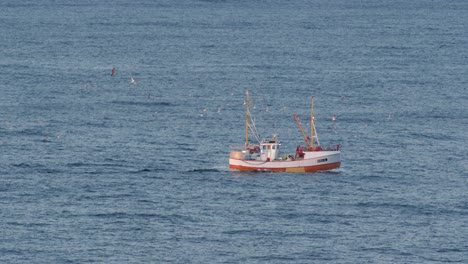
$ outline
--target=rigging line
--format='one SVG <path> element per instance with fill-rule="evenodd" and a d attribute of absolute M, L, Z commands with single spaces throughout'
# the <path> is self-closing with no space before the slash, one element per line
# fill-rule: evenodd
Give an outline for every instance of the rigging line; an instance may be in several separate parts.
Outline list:
<path fill-rule="evenodd" d="M 250 120 L 249 127 L 250 127 L 252 132 L 260 144 L 260 137 L 258 131 L 256 127 L 255 122 L 252 117 L 253 116 L 250 116 Z M 250 125 L 251 122 L 252 125 Z"/>
<path fill-rule="evenodd" d="M 260 145 L 260 140 L 258 134 L 257 132 L 256 134 L 256 130 L 255 132 L 251 124 L 248 125 L 250 129 L 251 130 L 253 135 L 254 135 Z"/>
<path fill-rule="evenodd" d="M 320 144 L 317 132 L 315 126 L 315 122 L 313 123 L 314 135 L 315 140 L 316 138 L 317 144 L 319 147 L 320 145 Z M 312 140 L 314 140 L 313 138 Z"/>
<path fill-rule="evenodd" d="M 250 127 L 252 132 L 257 139 L 258 140 L 260 138 L 256 127 L 255 124 L 250 125 L 249 123 L 249 127 Z"/>

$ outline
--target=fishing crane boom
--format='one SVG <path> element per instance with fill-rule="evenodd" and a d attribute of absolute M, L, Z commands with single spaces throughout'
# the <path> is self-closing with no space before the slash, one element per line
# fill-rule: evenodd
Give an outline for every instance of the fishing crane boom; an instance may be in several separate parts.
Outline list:
<path fill-rule="evenodd" d="M 307 143 L 309 147 L 311 146 L 311 142 L 309 137 L 307 135 L 304 129 L 301 124 L 300 120 L 299 119 L 296 115 L 297 114 L 293 114 L 293 117 L 297 123 L 301 132 L 302 132 L 305 142 L 307 142 Z"/>

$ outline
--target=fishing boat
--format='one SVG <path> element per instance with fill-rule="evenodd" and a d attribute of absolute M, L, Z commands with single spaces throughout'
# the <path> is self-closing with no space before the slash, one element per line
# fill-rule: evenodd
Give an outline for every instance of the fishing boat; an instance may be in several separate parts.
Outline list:
<path fill-rule="evenodd" d="M 231 147 L 229 159 L 229 166 L 231 169 L 245 171 L 266 171 L 289 172 L 312 172 L 330 170 L 335 169 L 340 167 L 341 163 L 340 159 L 341 149 L 340 145 L 322 146 L 319 141 L 315 125 L 314 108 L 314 96 L 311 100 L 310 137 L 308 137 L 298 117 L 294 113 L 293 117 L 296 121 L 307 145 L 298 145 L 296 151 L 282 154 L 281 151 L 281 144 L 276 135 L 269 139 L 264 139 L 260 140 L 254 120 L 251 115 L 250 108 L 251 102 L 249 97 L 249 93 L 247 90 L 246 95 L 245 145 L 240 147 Z M 252 144 L 249 140 L 249 130 L 255 137 L 258 141 Z"/>

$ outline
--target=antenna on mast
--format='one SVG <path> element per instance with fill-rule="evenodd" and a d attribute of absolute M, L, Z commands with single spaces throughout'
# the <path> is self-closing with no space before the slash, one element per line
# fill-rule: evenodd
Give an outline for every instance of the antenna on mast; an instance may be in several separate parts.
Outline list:
<path fill-rule="evenodd" d="M 314 107 L 314 98 L 312 95 L 311 102 L 311 123 L 310 121 L 311 127 L 311 146 L 313 150 L 314 148 L 315 141 L 317 141 L 317 145 L 320 146 L 320 142 L 319 141 L 318 136 L 315 125 Z"/>
<path fill-rule="evenodd" d="M 246 150 L 248 146 L 249 134 L 249 128 L 250 110 L 250 105 L 251 103 L 249 97 L 249 92 L 247 89 L 246 94 L 246 99 L 245 103 L 246 107 L 246 113 L 245 130 L 245 148 Z"/>
<path fill-rule="evenodd" d="M 314 98 L 312 95 L 311 102 L 311 118 L 310 122 L 311 128 L 311 141 L 310 145 L 314 150 L 315 138 L 315 128 L 314 119 L 315 121 L 314 112 Z"/>

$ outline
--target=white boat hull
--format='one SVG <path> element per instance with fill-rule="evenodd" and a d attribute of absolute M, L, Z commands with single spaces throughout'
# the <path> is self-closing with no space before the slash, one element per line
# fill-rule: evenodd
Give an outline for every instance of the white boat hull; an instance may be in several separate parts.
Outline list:
<path fill-rule="evenodd" d="M 230 153 L 229 166 L 232 169 L 248 171 L 267 171 L 290 172 L 311 172 L 335 169 L 340 167 L 341 164 L 340 159 L 340 151 L 306 151 L 304 157 L 304 158 L 293 160 L 274 160 L 270 161 L 252 160 L 244 159 L 238 155 Z"/>

